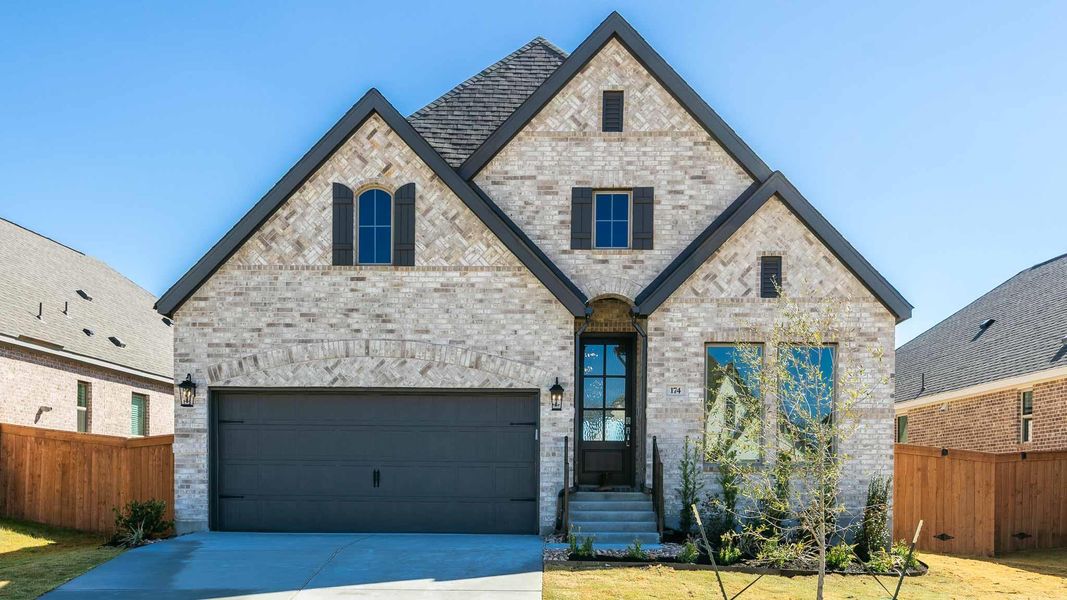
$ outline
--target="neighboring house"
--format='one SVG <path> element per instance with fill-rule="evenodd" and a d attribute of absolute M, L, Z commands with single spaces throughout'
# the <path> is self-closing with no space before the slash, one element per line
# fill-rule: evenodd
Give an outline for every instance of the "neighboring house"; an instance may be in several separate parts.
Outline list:
<path fill-rule="evenodd" d="M 577 485 L 639 492 L 591 498 L 570 515 L 578 523 L 609 500 L 630 513 L 647 506 L 652 437 L 663 450 L 667 493 L 674 496 L 683 441 L 704 436 L 707 349 L 749 338 L 747 324 L 769 324 L 781 313 L 773 280 L 801 299 L 810 293 L 855 302 L 857 336 L 834 339 L 842 367 L 863 365 L 887 381 L 892 370 L 895 323 L 910 316 L 911 307 L 780 173 L 771 170 L 618 14 L 612 14 L 570 55 L 538 37 L 405 119 L 375 89 L 367 93 L 156 305 L 175 320 L 176 376 L 198 383 L 194 406 L 176 408 L 176 516 L 179 529 L 446 531 L 536 532 L 553 528 L 567 459 Z M 851 457 L 842 496 L 854 509 L 862 503 L 870 476 L 892 472 L 892 389 L 886 382 L 858 412 L 862 434 L 841 445 Z M 668 499 L 669 520 L 677 518 L 678 502 Z M 557 380 L 563 401 L 552 406 Z"/>
<path fill-rule="evenodd" d="M 173 333 L 170 321 L 152 310 L 155 297 L 101 261 L 0 218 L 0 422 L 54 429 L 120 436 L 168 434 L 173 432 Z"/>
<path fill-rule="evenodd" d="M 1067 449 L 1067 254 L 1027 268 L 897 350 L 896 396 L 897 441 L 903 443 L 1000 453 Z"/>

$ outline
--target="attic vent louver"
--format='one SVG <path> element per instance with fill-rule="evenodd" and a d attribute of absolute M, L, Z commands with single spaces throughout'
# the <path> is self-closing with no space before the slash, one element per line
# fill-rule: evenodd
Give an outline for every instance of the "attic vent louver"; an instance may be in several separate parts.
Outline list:
<path fill-rule="evenodd" d="M 169 327 L 172 326 L 173 322 L 170 318 L 166 317 L 162 317 L 162 321 L 165 325 Z"/>
<path fill-rule="evenodd" d="M 86 300 L 91 301 L 92 301 L 92 297 L 85 291 L 81 289 L 76 290 L 76 292 L 79 296 Z"/>
<path fill-rule="evenodd" d="M 995 319 L 987 319 L 980 323 L 979 327 L 984 330 L 991 326 L 991 325 L 995 323 Z"/>
<path fill-rule="evenodd" d="M 115 336 L 109 336 L 109 341 L 110 341 L 115 345 L 120 348 L 124 348 L 126 345 L 123 341 Z"/>
<path fill-rule="evenodd" d="M 88 336 L 93 336 L 94 334 L 93 330 L 92 330 L 88 328 L 83 328 L 83 333 Z"/>

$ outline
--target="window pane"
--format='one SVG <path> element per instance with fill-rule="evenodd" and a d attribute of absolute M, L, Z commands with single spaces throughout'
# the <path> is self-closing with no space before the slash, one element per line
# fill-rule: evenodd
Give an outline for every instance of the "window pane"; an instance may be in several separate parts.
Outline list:
<path fill-rule="evenodd" d="M 368 190 L 360 195 L 357 208 L 358 212 L 358 223 L 361 227 L 375 225 L 375 194 L 376 190 Z"/>
<path fill-rule="evenodd" d="M 374 258 L 375 244 L 374 231 L 374 227 L 360 227 L 358 245 L 359 249 L 358 260 L 359 263 L 374 263 Z"/>
<path fill-rule="evenodd" d="M 907 416 L 901 416 L 897 418 L 897 443 L 907 443 Z"/>
<path fill-rule="evenodd" d="M 376 191 L 375 208 L 375 225 L 387 226 L 391 225 L 391 207 L 390 196 L 382 190 Z"/>
<path fill-rule="evenodd" d="M 617 194 L 613 196 L 612 205 L 613 205 L 612 216 L 613 220 L 619 221 L 620 220 L 625 221 L 628 217 L 628 196 L 625 194 Z"/>
<path fill-rule="evenodd" d="M 77 407 L 87 407 L 88 395 L 88 384 L 84 382 L 78 382 L 77 387 Z"/>
<path fill-rule="evenodd" d="M 596 194 L 595 215 L 595 221 L 605 221 L 611 219 L 612 196 L 609 194 Z"/>
<path fill-rule="evenodd" d="M 596 224 L 596 246 L 605 248 L 612 247 L 612 223 L 609 221 L 598 221 Z"/>
<path fill-rule="evenodd" d="M 1032 391 L 1028 391 L 1022 393 L 1022 414 L 1027 415 L 1032 414 L 1033 406 L 1033 395 Z"/>
<path fill-rule="evenodd" d="M 1031 441 L 1032 427 L 1032 419 L 1024 419 L 1022 423 L 1022 441 L 1027 442 Z"/>
<path fill-rule="evenodd" d="M 87 432 L 87 419 L 88 415 L 87 410 L 83 409 L 79 409 L 77 412 L 77 432 Z"/>
<path fill-rule="evenodd" d="M 779 398 L 780 416 L 787 421 L 780 424 L 784 427 L 788 423 L 792 424 L 793 433 L 802 435 L 805 429 L 812 430 L 809 434 L 814 435 L 814 428 L 820 424 L 827 424 L 832 417 L 833 396 L 834 358 L 832 347 L 791 347 L 781 349 L 779 360 L 783 361 L 782 366 L 789 376 L 783 377 L 779 385 Z"/>
<path fill-rule="evenodd" d="M 705 418 L 705 442 L 710 446 L 721 444 L 737 453 L 738 458 L 745 460 L 758 460 L 760 454 L 759 435 L 762 425 L 762 404 L 759 398 L 758 376 L 754 371 L 762 361 L 762 346 L 746 346 L 744 351 L 733 345 L 707 346 Z M 744 354 L 751 349 L 753 356 Z"/>
<path fill-rule="evenodd" d="M 624 441 L 625 437 L 625 411 L 616 410 L 605 412 L 604 437 L 604 441 Z"/>
<path fill-rule="evenodd" d="M 602 375 L 604 371 L 604 345 L 586 345 L 584 348 L 583 371 L 583 375 Z"/>
<path fill-rule="evenodd" d="M 583 385 L 583 406 L 586 408 L 603 408 L 604 404 L 604 379 L 597 377 L 584 378 Z"/>
<path fill-rule="evenodd" d="M 625 366 L 627 361 L 626 348 L 617 344 L 607 344 L 604 349 L 606 365 L 604 374 L 611 375 L 626 375 Z"/>
<path fill-rule="evenodd" d="M 628 225 L 626 221 L 615 221 L 612 225 L 611 247 L 625 248 L 628 244 Z"/>
<path fill-rule="evenodd" d="M 373 262 L 386 264 L 391 262 L 390 257 L 391 244 L 390 228 L 386 227 L 375 227 L 376 235 L 376 240 L 375 257 Z"/>
<path fill-rule="evenodd" d="M 601 441 L 603 438 L 603 411 L 583 411 L 582 436 L 583 441 Z"/>
<path fill-rule="evenodd" d="M 144 435 L 144 421 L 145 397 L 139 394 L 133 394 L 131 404 L 131 435 Z"/>
<path fill-rule="evenodd" d="M 616 408 L 625 409 L 625 378 L 620 377 L 616 378 L 605 378 L 606 402 L 608 408 Z"/>

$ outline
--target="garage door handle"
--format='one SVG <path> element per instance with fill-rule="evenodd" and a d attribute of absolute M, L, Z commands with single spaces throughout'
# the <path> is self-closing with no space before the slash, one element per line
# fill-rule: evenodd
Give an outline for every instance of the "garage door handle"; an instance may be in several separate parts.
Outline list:
<path fill-rule="evenodd" d="M 219 497 L 221 499 L 242 499 L 246 497 L 242 495 L 228 495 L 220 494 Z"/>
<path fill-rule="evenodd" d="M 509 499 L 509 501 L 514 502 L 533 502 L 537 500 L 537 499 L 532 497 L 530 498 L 515 498 Z"/>
<path fill-rule="evenodd" d="M 511 426 L 536 426 L 537 422 L 512 422 L 508 424 Z"/>
<path fill-rule="evenodd" d="M 229 420 L 221 419 L 217 422 L 222 423 L 243 423 L 246 421 L 242 420 Z"/>
<path fill-rule="evenodd" d="M 373 487 L 378 488 L 380 484 L 380 471 L 377 469 L 373 470 L 372 479 Z"/>

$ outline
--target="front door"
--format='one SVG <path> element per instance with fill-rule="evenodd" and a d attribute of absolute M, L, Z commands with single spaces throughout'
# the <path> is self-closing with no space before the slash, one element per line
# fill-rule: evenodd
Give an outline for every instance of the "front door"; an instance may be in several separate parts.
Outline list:
<path fill-rule="evenodd" d="M 579 398 L 578 423 L 579 437 L 576 480 L 579 485 L 603 487 L 629 487 L 633 485 L 634 464 L 631 439 L 633 412 L 633 338 L 590 337 L 581 339 L 581 360 L 579 378 Z"/>

